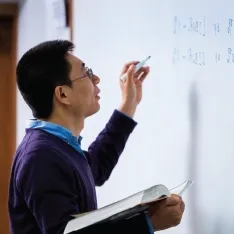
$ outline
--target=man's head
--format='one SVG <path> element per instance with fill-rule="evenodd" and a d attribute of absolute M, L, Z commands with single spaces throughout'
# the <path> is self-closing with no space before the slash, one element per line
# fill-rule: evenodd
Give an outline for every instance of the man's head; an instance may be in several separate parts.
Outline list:
<path fill-rule="evenodd" d="M 98 77 L 92 74 L 92 70 L 85 67 L 85 64 L 79 59 L 71 54 L 74 47 L 73 43 L 68 41 L 57 40 L 55 41 L 49 41 L 42 43 L 31 49 L 23 55 L 17 66 L 17 85 L 24 99 L 31 109 L 35 118 L 42 119 L 47 119 L 54 113 L 58 113 L 62 111 L 77 117 L 86 117 L 96 113 L 99 109 L 98 96 L 99 90 L 96 85 L 100 82 Z"/>

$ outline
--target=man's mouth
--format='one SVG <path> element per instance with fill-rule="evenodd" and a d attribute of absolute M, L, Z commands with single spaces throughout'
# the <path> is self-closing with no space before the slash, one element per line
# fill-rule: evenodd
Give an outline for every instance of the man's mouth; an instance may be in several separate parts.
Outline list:
<path fill-rule="evenodd" d="M 101 92 L 99 88 L 97 87 L 95 87 L 96 95 L 96 97 L 99 97 L 100 99 L 99 94 Z"/>

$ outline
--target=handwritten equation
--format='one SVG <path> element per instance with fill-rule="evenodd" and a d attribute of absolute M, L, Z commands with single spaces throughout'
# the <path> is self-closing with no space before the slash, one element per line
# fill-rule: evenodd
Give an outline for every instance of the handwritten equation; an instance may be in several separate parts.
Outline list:
<path fill-rule="evenodd" d="M 194 51 L 190 48 L 185 52 L 183 52 L 179 49 L 178 48 L 174 48 L 173 52 L 173 56 L 172 61 L 173 59 L 173 64 L 175 64 L 181 61 L 187 61 L 193 64 L 201 66 L 205 66 L 206 64 L 205 56 L 205 52 L 199 51 L 201 52 L 195 51 Z"/>
<path fill-rule="evenodd" d="M 220 21 L 208 22 L 205 17 L 198 19 L 193 17 L 189 17 L 185 20 L 178 16 L 174 16 L 173 21 L 173 32 L 174 36 L 181 34 L 182 36 L 186 36 L 190 34 L 201 36 L 206 44 L 209 43 L 205 37 L 209 36 L 210 41 L 216 37 L 220 36 L 222 32 L 222 37 L 226 35 L 231 38 L 233 33 L 234 22 L 234 18 L 227 18 L 226 21 L 222 21 L 222 24 Z M 214 63 L 218 64 L 219 63 L 234 64 L 234 48 L 227 48 L 227 53 L 225 52 L 220 53 L 216 52 L 207 52 L 204 48 L 208 46 L 208 45 L 204 47 L 203 43 L 203 49 L 199 50 L 199 46 L 197 51 L 192 49 L 193 48 L 183 49 L 178 47 L 173 49 L 172 57 L 173 65 L 182 62 L 188 62 L 195 65 L 202 66 L 206 66 L 207 62 L 212 64 Z M 217 41 L 211 41 L 212 45 Z M 210 36 L 215 36 L 213 38 Z M 198 42 L 201 43 L 201 41 Z"/>
<path fill-rule="evenodd" d="M 173 50 L 173 54 L 172 59 L 173 64 L 176 64 L 182 62 L 188 62 L 195 65 L 204 66 L 206 65 L 207 56 L 205 52 L 203 51 L 194 51 L 190 48 L 184 51 L 178 48 L 174 48 Z M 216 63 L 221 63 L 219 62 L 230 64 L 234 64 L 234 48 L 228 48 L 227 51 L 227 55 L 222 56 L 221 53 L 215 52 L 214 52 L 208 60 L 212 62 L 212 61 Z"/>
<path fill-rule="evenodd" d="M 188 19 L 184 21 L 178 16 L 174 16 L 173 23 L 174 27 L 173 28 L 173 34 L 176 35 L 184 31 L 184 32 L 188 32 L 195 33 L 204 37 L 205 36 L 207 35 L 207 26 L 209 26 L 206 22 L 206 17 L 203 17 L 203 19 L 199 20 L 192 18 L 194 17 L 189 17 Z M 225 26 L 221 27 L 221 26 L 220 22 L 217 22 L 213 23 L 213 32 L 216 37 L 220 32 L 222 30 L 220 29 L 226 27 L 225 31 L 231 36 L 232 36 L 233 29 L 233 25 L 234 19 L 230 18 L 226 21 L 227 23 Z"/>
<path fill-rule="evenodd" d="M 220 23 L 214 23 L 213 25 L 214 35 L 217 36 L 219 35 L 220 31 Z"/>
<path fill-rule="evenodd" d="M 215 61 L 216 63 L 223 62 L 229 64 L 234 64 L 234 49 L 230 48 L 228 48 L 227 51 L 227 58 L 225 54 L 225 56 L 223 56 L 219 53 L 215 53 Z"/>
<path fill-rule="evenodd" d="M 230 17 L 227 21 L 227 32 L 231 38 L 232 35 L 233 27 L 233 19 L 231 18 Z M 221 26 L 219 22 L 218 23 L 214 23 L 213 25 L 214 35 L 217 36 L 219 35 L 221 28 Z M 225 30 L 222 31 L 225 32 Z"/>
<path fill-rule="evenodd" d="M 231 17 L 228 21 L 228 24 L 227 31 L 231 38 L 232 34 L 233 20 Z"/>
<path fill-rule="evenodd" d="M 228 48 L 228 54 L 227 59 L 227 63 L 230 64 L 234 63 L 234 49 L 230 48 Z"/>
<path fill-rule="evenodd" d="M 173 34 L 177 34 L 183 31 L 185 31 L 198 34 L 202 36 L 205 36 L 206 34 L 206 19 L 205 17 L 201 20 L 194 19 L 193 17 L 188 18 L 186 21 L 182 21 L 179 16 L 174 16 L 174 25 Z"/>
<path fill-rule="evenodd" d="M 219 53 L 214 53 L 214 58 L 216 63 L 222 62 L 221 61 L 221 54 Z"/>

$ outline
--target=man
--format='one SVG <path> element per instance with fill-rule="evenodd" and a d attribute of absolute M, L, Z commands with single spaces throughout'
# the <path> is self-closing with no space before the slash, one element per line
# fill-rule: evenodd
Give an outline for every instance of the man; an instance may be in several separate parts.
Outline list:
<path fill-rule="evenodd" d="M 100 187 L 108 179 L 124 148 L 127 140 L 136 125 L 133 116 L 142 97 L 142 84 L 150 70 L 147 66 L 134 75 L 134 66 L 136 62 L 127 63 L 124 67 L 122 73 L 128 72 L 126 82 L 120 82 L 122 93 L 122 101 L 119 108 L 115 110 L 108 123 L 87 151 L 83 151 L 80 146 L 81 139 L 80 134 L 84 126 L 84 119 L 94 114 L 99 110 L 99 95 L 100 91 L 97 86 L 100 81 L 99 77 L 93 74 L 92 70 L 86 67 L 83 61 L 72 55 L 73 45 L 70 41 L 47 41 L 29 50 L 20 60 L 17 67 L 17 81 L 18 87 L 25 101 L 31 109 L 35 119 L 30 121 L 26 129 L 26 134 L 18 148 L 14 159 L 11 176 L 9 192 L 9 212 L 11 227 L 11 233 L 17 234 L 38 233 L 48 234 L 57 233 L 63 233 L 64 229 L 72 214 L 81 213 L 97 209 L 95 185 Z M 175 226 L 180 222 L 184 209 L 184 202 L 178 197 L 174 196 L 152 206 L 149 213 L 151 221 L 155 230 L 160 230 Z"/>

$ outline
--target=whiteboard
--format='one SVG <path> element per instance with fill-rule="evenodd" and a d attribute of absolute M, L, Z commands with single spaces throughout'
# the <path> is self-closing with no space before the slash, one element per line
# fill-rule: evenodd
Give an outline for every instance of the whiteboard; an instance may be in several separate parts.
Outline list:
<path fill-rule="evenodd" d="M 99 206 L 103 206 L 154 184 L 162 183 L 171 188 L 187 179 L 191 179 L 195 181 L 194 185 L 184 197 L 186 204 L 186 210 L 182 223 L 177 227 L 163 233 L 209 234 L 222 233 L 228 234 L 234 233 L 234 191 L 232 180 L 234 176 L 234 45 L 234 1 L 228 0 L 199 0 L 195 1 L 187 0 L 125 0 L 112 1 L 108 0 L 96 1 L 86 0 L 84 1 L 75 1 L 74 37 L 76 45 L 76 55 L 85 61 L 101 79 L 101 111 L 96 115 L 88 119 L 83 134 L 83 149 L 87 147 L 106 123 L 114 108 L 118 108 L 121 98 L 118 81 L 119 74 L 125 62 L 133 60 L 141 60 L 149 55 L 153 56 L 149 62 L 151 72 L 144 85 L 144 93 L 143 100 L 138 108 L 135 119 L 138 123 L 128 142 L 119 162 L 108 181 L 103 187 L 97 189 Z"/>

